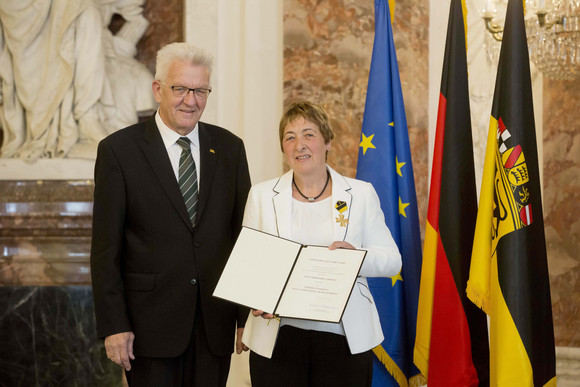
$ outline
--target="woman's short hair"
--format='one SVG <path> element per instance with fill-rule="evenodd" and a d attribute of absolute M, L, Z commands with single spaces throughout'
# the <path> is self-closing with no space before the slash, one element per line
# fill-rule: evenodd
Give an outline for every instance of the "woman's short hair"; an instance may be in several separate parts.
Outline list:
<path fill-rule="evenodd" d="M 325 144 L 328 144 L 334 137 L 334 133 L 331 126 L 329 118 L 323 107 L 308 101 L 297 101 L 288 105 L 285 109 L 279 124 L 279 131 L 280 145 L 283 151 L 282 143 L 285 128 L 299 118 L 303 118 L 317 125 L 323 137 Z"/>
<path fill-rule="evenodd" d="M 155 78 L 156 80 L 165 81 L 168 75 L 168 71 L 171 64 L 177 61 L 181 61 L 195 65 L 207 67 L 211 77 L 211 72 L 213 64 L 213 58 L 208 52 L 189 43 L 181 42 L 175 42 L 165 46 L 158 51 L 156 57 L 156 69 Z"/>

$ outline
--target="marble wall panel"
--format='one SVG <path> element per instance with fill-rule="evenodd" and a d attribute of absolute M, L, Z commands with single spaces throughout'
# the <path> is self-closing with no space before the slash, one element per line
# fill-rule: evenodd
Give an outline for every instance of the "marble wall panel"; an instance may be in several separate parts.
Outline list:
<path fill-rule="evenodd" d="M 543 172 L 543 194 L 544 216 L 551 286 L 556 345 L 569 347 L 580 347 L 580 112 L 578 108 L 580 81 L 556 81 L 544 79 L 544 91 Z"/>
<path fill-rule="evenodd" d="M 107 359 L 102 341 L 97 339 L 93 314 L 92 292 L 89 286 L 57 287 L 0 287 L 0 342 L 2 346 L 0 353 L 0 386 L 122 386 L 121 368 Z"/>
<path fill-rule="evenodd" d="M 297 99 L 308 99 L 325 107 L 329 114 L 336 135 L 329 153 L 328 163 L 339 172 L 351 177 L 355 176 L 368 78 L 374 35 L 374 1 L 340 0 L 319 1 L 303 0 L 286 0 L 284 4 L 284 103 L 287 104 Z M 408 124 L 418 197 L 427 197 L 428 141 L 427 121 L 428 67 L 427 59 L 428 41 L 428 3 L 417 0 L 398 2 L 393 25 Z M 418 202 L 421 224 L 425 224 L 426 200 Z"/>
<path fill-rule="evenodd" d="M 155 59 L 157 51 L 166 44 L 173 42 L 178 42 L 183 41 L 184 33 L 183 29 L 184 15 L 184 0 L 146 0 L 144 5 L 143 14 L 150 24 L 137 46 L 137 59 L 144 64 L 154 73 L 155 69 Z"/>

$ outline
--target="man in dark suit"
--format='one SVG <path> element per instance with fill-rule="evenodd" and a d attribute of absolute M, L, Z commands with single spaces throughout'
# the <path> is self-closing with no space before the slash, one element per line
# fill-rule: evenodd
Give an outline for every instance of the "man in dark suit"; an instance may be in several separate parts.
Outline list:
<path fill-rule="evenodd" d="M 245 150 L 241 140 L 225 129 L 199 121 L 211 91 L 210 80 L 211 59 L 204 51 L 185 43 L 173 43 L 158 51 L 153 93 L 160 106 L 155 116 L 146 121 L 115 132 L 100 142 L 96 161 L 91 268 L 98 336 L 104 338 L 108 358 L 125 368 L 129 385 L 137 386 L 225 386 L 234 344 L 234 333 L 237 321 L 236 349 L 239 354 L 243 347 L 240 336 L 249 310 L 215 298 L 212 294 L 240 230 L 250 182 Z"/>

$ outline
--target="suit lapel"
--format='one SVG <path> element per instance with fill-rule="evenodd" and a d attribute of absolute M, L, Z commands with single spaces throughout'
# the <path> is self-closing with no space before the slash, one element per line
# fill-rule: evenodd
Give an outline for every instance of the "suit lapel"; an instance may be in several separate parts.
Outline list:
<path fill-rule="evenodd" d="M 332 181 L 332 202 L 333 210 L 332 208 L 334 231 L 334 241 L 344 241 L 348 232 L 350 215 L 353 200 L 350 191 L 351 188 L 345 178 L 330 168 L 329 166 L 328 168 L 331 173 Z"/>
<path fill-rule="evenodd" d="M 197 214 L 197 218 L 201 219 L 209 197 L 215 174 L 219 148 L 216 150 L 214 142 L 209 131 L 204 123 L 199 122 L 200 157 L 200 188 Z"/>
<path fill-rule="evenodd" d="M 290 171 L 280 177 L 273 188 L 274 196 L 272 200 L 274 205 L 276 220 L 276 225 L 279 237 L 291 239 L 292 221 L 292 188 L 291 184 L 293 173 L 291 169 Z"/>
<path fill-rule="evenodd" d="M 140 144 L 162 188 L 168 196 L 173 205 L 188 228 L 193 230 L 180 189 L 177 181 L 161 136 L 153 118 L 149 118 L 145 123 L 144 141 Z"/>

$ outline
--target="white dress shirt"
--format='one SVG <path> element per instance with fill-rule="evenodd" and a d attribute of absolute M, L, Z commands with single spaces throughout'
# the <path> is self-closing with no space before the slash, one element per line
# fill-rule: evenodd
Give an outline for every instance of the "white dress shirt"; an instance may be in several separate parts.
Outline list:
<path fill-rule="evenodd" d="M 179 161 L 182 149 L 181 146 L 176 143 L 178 139 L 182 136 L 168 127 L 161 118 L 158 110 L 155 116 L 155 120 L 166 149 L 177 180 L 179 179 Z M 200 155 L 199 132 L 199 126 L 197 123 L 195 127 L 186 137 L 189 138 L 192 154 L 196 167 L 198 186 L 198 190 L 200 186 Z"/>

